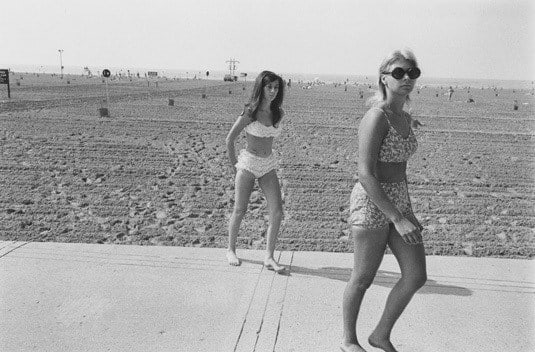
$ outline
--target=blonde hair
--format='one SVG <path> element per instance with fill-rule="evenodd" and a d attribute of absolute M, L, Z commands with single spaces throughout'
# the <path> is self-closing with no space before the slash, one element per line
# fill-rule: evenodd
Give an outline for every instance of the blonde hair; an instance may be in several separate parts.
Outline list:
<path fill-rule="evenodd" d="M 372 97 L 368 99 L 367 104 L 371 106 L 375 105 L 385 100 L 386 100 L 386 88 L 384 84 L 381 79 L 383 74 L 388 71 L 389 66 L 400 60 L 405 60 L 409 62 L 413 67 L 419 67 L 415 56 L 411 49 L 405 48 L 400 50 L 396 50 L 391 53 L 384 59 L 379 68 L 378 73 L 378 89 Z M 407 97 L 407 101 L 411 101 L 408 95 Z"/>

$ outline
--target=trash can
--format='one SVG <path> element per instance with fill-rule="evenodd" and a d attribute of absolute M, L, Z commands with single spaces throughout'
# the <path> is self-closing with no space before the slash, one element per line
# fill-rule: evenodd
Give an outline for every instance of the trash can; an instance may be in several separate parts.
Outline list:
<path fill-rule="evenodd" d="M 108 108 L 102 107 L 98 109 L 100 117 L 109 117 L 109 112 Z"/>

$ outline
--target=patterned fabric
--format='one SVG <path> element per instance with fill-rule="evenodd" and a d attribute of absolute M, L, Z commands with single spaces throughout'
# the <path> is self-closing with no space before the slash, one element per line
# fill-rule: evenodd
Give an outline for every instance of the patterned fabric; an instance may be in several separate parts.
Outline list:
<path fill-rule="evenodd" d="M 405 138 L 398 133 L 390 123 L 389 119 L 387 117 L 386 119 L 389 125 L 389 129 L 381 145 L 378 157 L 378 161 L 385 162 L 405 162 L 416 152 L 418 145 L 416 138 L 409 122 L 409 135 Z M 386 112 L 382 109 L 379 109 L 387 116 Z"/>
<path fill-rule="evenodd" d="M 383 227 L 388 226 L 390 222 L 383 213 L 368 196 L 359 181 L 353 188 L 350 198 L 350 210 L 348 222 L 351 225 L 368 229 L 377 229 Z M 401 182 L 389 183 L 381 183 L 381 186 L 389 198 L 402 214 L 421 230 L 423 230 L 423 227 L 414 216 L 410 200 L 406 181 Z"/>
<path fill-rule="evenodd" d="M 266 174 L 270 171 L 274 169 L 278 169 L 279 165 L 279 161 L 274 157 L 274 150 L 271 155 L 267 157 L 260 157 L 253 154 L 242 148 L 238 157 L 238 162 L 234 165 L 238 169 L 244 169 L 250 172 L 257 178 L 259 178 Z"/>
<path fill-rule="evenodd" d="M 245 127 L 245 132 L 254 136 L 259 137 L 276 137 L 280 136 L 281 132 L 281 128 L 280 124 L 277 128 L 273 126 L 267 126 L 263 124 L 258 121 L 254 121 Z"/>

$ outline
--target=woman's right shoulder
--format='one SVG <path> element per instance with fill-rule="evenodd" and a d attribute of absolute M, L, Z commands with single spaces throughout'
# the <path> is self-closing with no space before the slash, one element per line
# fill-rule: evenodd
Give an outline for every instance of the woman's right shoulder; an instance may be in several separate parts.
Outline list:
<path fill-rule="evenodd" d="M 383 125 L 386 121 L 385 122 L 386 114 L 385 112 L 381 107 L 377 106 L 373 106 L 366 112 L 361 122 L 361 123 L 372 124 L 374 125 L 379 124 Z"/>
<path fill-rule="evenodd" d="M 245 104 L 244 108 L 239 117 L 244 117 L 252 120 L 252 117 L 253 111 L 250 105 L 249 104 Z"/>
<path fill-rule="evenodd" d="M 383 138 L 387 133 L 389 128 L 388 123 L 386 119 L 385 112 L 379 107 L 371 107 L 366 113 L 362 119 L 360 123 L 358 128 L 358 132 L 360 136 L 369 136 L 367 137 L 377 136 L 377 138 Z"/>

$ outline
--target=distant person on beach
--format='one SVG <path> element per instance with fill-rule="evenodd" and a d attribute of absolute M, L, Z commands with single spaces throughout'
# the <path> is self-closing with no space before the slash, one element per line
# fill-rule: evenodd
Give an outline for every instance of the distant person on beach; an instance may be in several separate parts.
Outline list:
<path fill-rule="evenodd" d="M 379 88 L 375 96 L 370 99 L 372 106 L 361 120 L 358 132 L 358 170 L 359 182 L 354 186 L 350 198 L 350 211 L 348 221 L 354 243 L 354 268 L 343 295 L 343 338 L 341 349 L 345 352 L 361 352 L 365 351 L 357 339 L 356 327 L 360 307 L 367 289 L 372 283 L 383 258 L 387 245 L 391 250 L 400 265 L 401 277 L 389 294 L 384 311 L 377 325 L 367 340 L 370 345 L 388 352 L 397 351 L 389 339 L 395 323 L 417 290 L 423 286 L 427 279 L 425 254 L 421 232 L 423 228 L 413 213 L 407 185 L 406 171 L 408 159 L 417 151 L 417 141 L 411 126 L 411 116 L 403 109 L 421 73 L 414 55 L 410 50 L 397 50 L 386 57 L 379 68 Z"/>
<path fill-rule="evenodd" d="M 452 87 L 453 86 L 449 86 L 448 91 L 448 97 L 449 101 L 451 101 L 453 93 L 454 93 L 454 91 Z"/>
<path fill-rule="evenodd" d="M 274 260 L 274 252 L 279 229 L 283 216 L 281 193 L 277 172 L 279 162 L 274 155 L 272 148 L 274 138 L 279 136 L 281 132 L 281 123 L 284 113 L 281 107 L 284 95 L 284 83 L 281 77 L 270 71 L 262 71 L 256 79 L 251 97 L 244 110 L 238 117 L 227 136 L 226 141 L 230 162 L 236 174 L 235 179 L 235 200 L 233 212 L 229 224 L 229 241 L 227 255 L 227 259 L 230 265 L 241 265 L 240 261 L 236 254 L 236 244 L 239 228 L 247 209 L 249 198 L 256 179 L 266 197 L 269 209 L 269 222 L 267 234 L 266 254 L 264 260 L 265 267 L 278 273 L 282 272 L 286 269 Z M 247 143 L 246 149 L 241 150 L 239 155 L 236 159 L 235 146 L 235 140 L 243 129 L 246 133 Z"/>

